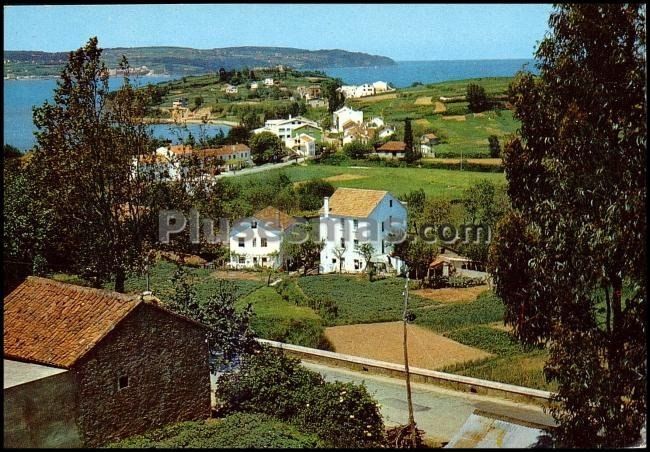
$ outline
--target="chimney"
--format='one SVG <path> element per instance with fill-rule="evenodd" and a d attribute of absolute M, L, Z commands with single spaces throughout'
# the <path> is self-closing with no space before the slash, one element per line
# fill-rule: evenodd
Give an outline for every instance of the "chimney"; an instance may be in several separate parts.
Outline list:
<path fill-rule="evenodd" d="M 324 197 L 324 205 L 323 209 L 324 213 L 324 217 L 329 217 L 329 197 Z"/>

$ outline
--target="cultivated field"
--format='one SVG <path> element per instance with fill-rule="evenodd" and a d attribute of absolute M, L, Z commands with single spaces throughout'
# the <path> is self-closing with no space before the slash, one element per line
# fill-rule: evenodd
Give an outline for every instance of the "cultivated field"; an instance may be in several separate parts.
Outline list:
<path fill-rule="evenodd" d="M 488 290 L 488 285 L 480 285 L 480 286 L 461 288 L 456 288 L 424 289 L 414 290 L 409 293 L 442 303 L 462 303 L 475 301 L 480 294 Z"/>
<path fill-rule="evenodd" d="M 403 321 L 355 325 L 349 325 L 326 328 L 325 335 L 334 348 L 336 352 L 356 356 L 361 356 L 382 361 L 400 364 L 404 364 L 403 347 Z M 464 345 L 416 325 L 408 325 L 409 365 L 434 370 L 443 367 L 490 357 L 491 354 L 476 348 Z"/>

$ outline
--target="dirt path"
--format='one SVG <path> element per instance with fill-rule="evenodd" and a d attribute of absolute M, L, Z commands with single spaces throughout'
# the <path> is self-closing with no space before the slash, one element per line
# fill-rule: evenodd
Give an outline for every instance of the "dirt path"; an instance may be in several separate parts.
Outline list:
<path fill-rule="evenodd" d="M 265 280 L 266 275 L 260 272 L 233 271 L 219 270 L 212 273 L 211 275 L 217 279 L 238 280 L 260 281 Z"/>
<path fill-rule="evenodd" d="M 475 300 L 479 294 L 489 289 L 488 285 L 480 285 L 480 286 L 461 288 L 422 289 L 416 290 L 411 292 L 421 297 L 444 303 L 458 303 L 471 302 Z"/>
<path fill-rule="evenodd" d="M 338 326 L 326 328 L 326 337 L 332 343 L 336 352 L 400 364 L 403 364 L 403 325 L 401 321 L 380 323 Z M 411 366 L 434 370 L 458 363 L 467 361 L 481 359 L 492 355 L 487 352 L 461 344 L 416 325 L 408 325 L 409 362 Z"/>

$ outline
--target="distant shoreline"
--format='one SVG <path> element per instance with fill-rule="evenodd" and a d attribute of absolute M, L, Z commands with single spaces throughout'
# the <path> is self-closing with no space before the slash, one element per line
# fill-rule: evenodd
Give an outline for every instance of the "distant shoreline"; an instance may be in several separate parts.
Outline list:
<path fill-rule="evenodd" d="M 144 121 L 148 124 L 154 125 L 157 124 L 164 124 L 177 125 L 182 126 L 186 124 L 202 124 L 221 125 L 225 125 L 230 127 L 234 127 L 239 126 L 239 123 L 232 121 L 217 119 L 201 120 L 203 119 L 188 119 L 181 122 L 175 121 L 171 119 L 161 118 L 144 118 Z"/>

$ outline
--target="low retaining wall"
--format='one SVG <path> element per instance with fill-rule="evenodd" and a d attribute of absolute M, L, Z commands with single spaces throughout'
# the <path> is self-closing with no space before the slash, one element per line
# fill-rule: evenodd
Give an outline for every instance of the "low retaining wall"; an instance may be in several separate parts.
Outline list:
<path fill-rule="evenodd" d="M 416 382 L 433 384 L 460 391 L 504 398 L 520 402 L 532 403 L 537 405 L 546 406 L 552 397 L 552 393 L 545 391 L 502 383 L 414 367 L 410 367 L 411 381 Z M 343 354 L 305 347 L 262 339 L 257 339 L 260 343 L 282 350 L 286 354 L 308 361 L 343 367 L 357 371 L 402 378 L 406 377 L 403 365 Z"/>

